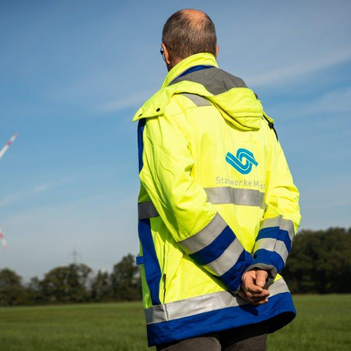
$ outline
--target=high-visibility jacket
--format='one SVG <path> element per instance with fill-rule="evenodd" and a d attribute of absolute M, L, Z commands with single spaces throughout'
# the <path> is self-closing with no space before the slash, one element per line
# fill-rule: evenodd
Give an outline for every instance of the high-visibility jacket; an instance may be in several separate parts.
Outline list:
<path fill-rule="evenodd" d="M 295 310 L 287 285 L 279 273 L 284 266 L 301 218 L 298 203 L 299 195 L 273 127 L 273 120 L 266 115 L 255 93 L 240 79 L 218 68 L 213 54 L 203 53 L 185 58 L 169 72 L 161 89 L 138 110 L 133 119 L 138 122 L 139 174 L 141 184 L 138 202 L 140 253 L 137 262 L 141 268 L 143 296 L 149 346 L 269 320 L 269 331 L 273 332 L 290 322 L 295 317 Z M 269 302 L 259 306 L 248 304 L 237 295 L 244 271 L 256 267 L 269 271 Z"/>

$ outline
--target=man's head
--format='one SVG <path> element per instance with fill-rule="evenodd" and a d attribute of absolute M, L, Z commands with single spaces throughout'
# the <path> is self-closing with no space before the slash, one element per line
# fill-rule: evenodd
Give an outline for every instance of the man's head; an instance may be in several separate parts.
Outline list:
<path fill-rule="evenodd" d="M 206 52 L 211 53 L 216 57 L 218 53 L 217 38 L 214 24 L 207 14 L 201 11 L 192 9 L 185 9 L 176 12 L 167 20 L 163 28 L 162 35 L 162 48 L 164 52 L 165 61 L 169 70 L 185 58 L 194 54 Z"/>

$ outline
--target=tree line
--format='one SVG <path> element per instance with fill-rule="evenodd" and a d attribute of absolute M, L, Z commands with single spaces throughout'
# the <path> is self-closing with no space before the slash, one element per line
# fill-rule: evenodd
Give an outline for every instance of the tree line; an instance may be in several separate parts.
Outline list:
<path fill-rule="evenodd" d="M 298 233 L 293 242 L 292 248 L 288 258 L 286 266 L 282 274 L 287 282 L 292 293 L 315 293 L 319 294 L 334 293 L 351 293 L 351 228 L 347 229 L 334 227 L 324 230 L 315 231 L 309 230 L 303 230 Z"/>
<path fill-rule="evenodd" d="M 136 265 L 134 255 L 128 254 L 119 263 L 115 264 L 111 273 L 104 271 L 98 271 L 95 275 L 91 268 L 84 264 L 71 264 L 67 266 L 57 267 L 49 271 L 41 280 L 36 277 L 32 278 L 28 284 L 23 284 L 20 276 L 12 270 L 5 268 L 0 270 L 0 306 L 51 304 L 62 303 L 98 302 L 119 301 L 135 301 L 141 299 L 141 285 L 139 269 Z M 331 228 L 319 231 L 305 230 L 300 231 L 294 240 L 287 264 L 282 273 L 292 293 L 315 293 L 319 294 L 332 293 L 351 293 L 351 235 L 351 229 L 337 228 Z"/>
<path fill-rule="evenodd" d="M 134 256 L 128 253 L 119 263 L 115 264 L 111 273 L 99 270 L 96 275 L 91 268 L 84 264 L 71 264 L 67 266 L 56 267 L 45 274 L 42 280 L 36 277 L 32 278 L 28 284 L 23 284 L 20 276 L 15 272 L 7 268 L 0 270 L 0 306 L 27 305 L 53 304 L 62 303 L 104 302 L 113 301 L 130 301 L 141 300 L 141 285 L 139 269 L 136 265 Z"/>

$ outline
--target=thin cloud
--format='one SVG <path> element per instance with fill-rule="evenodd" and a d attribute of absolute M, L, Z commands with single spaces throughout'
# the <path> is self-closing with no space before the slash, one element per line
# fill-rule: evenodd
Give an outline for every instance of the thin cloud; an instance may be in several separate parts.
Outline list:
<path fill-rule="evenodd" d="M 0 208 L 5 206 L 16 201 L 20 198 L 22 194 L 18 193 L 16 194 L 4 197 L 3 199 L 0 199 Z"/>
<path fill-rule="evenodd" d="M 307 102 L 303 103 L 294 104 L 290 103 L 278 104 L 271 107 L 269 112 L 273 117 L 281 115 L 283 110 L 284 118 L 294 119 L 298 118 L 302 118 L 306 116 L 311 116 L 323 114 L 331 114 L 335 115 L 336 113 L 341 114 L 351 112 L 351 86 L 346 88 L 332 90 L 325 94 Z"/>
<path fill-rule="evenodd" d="M 320 57 L 309 58 L 291 65 L 284 66 L 264 74 L 255 76 L 251 78 L 249 76 L 246 80 L 250 86 L 267 86 L 273 84 L 281 83 L 288 84 L 304 75 L 310 74 L 316 71 L 328 68 L 346 61 L 351 60 L 351 49 L 347 49 L 341 51 L 335 52 L 331 55 L 327 55 Z M 123 98 L 114 100 L 106 103 L 100 106 L 99 110 L 105 112 L 117 111 L 129 108 L 138 107 L 155 93 L 156 89 L 150 89 L 137 92 Z"/>
<path fill-rule="evenodd" d="M 45 192 L 51 189 L 54 186 L 51 184 L 44 184 L 40 185 L 36 187 L 31 191 L 34 193 L 40 193 Z"/>
<path fill-rule="evenodd" d="M 124 98 L 111 101 L 101 106 L 100 109 L 101 110 L 106 112 L 117 111 L 128 108 L 137 107 L 139 106 L 149 98 L 155 93 L 155 90 L 147 89 L 149 90 L 145 90 L 133 93 L 130 95 Z"/>
<path fill-rule="evenodd" d="M 72 183 L 72 179 L 66 178 L 64 178 L 55 182 L 48 183 L 44 183 L 37 186 L 32 189 L 31 193 L 39 193 L 46 192 L 56 187 L 67 184 Z"/>
<path fill-rule="evenodd" d="M 351 49 L 348 49 L 333 53 L 332 55 L 326 56 L 309 58 L 303 61 L 293 64 L 286 66 L 281 67 L 267 73 L 250 78 L 247 78 L 247 82 L 252 86 L 265 86 L 278 83 L 288 83 L 295 79 L 304 75 L 342 63 L 351 59 Z"/>
<path fill-rule="evenodd" d="M 72 179 L 69 179 L 65 178 L 56 182 L 48 183 L 44 183 L 37 186 L 36 186 L 28 191 L 26 191 L 12 195 L 4 197 L 5 198 L 0 199 L 0 208 L 10 204 L 13 203 L 17 202 L 19 199 L 30 195 L 42 193 L 52 190 L 54 188 L 59 186 L 68 184 L 72 182 Z"/>
<path fill-rule="evenodd" d="M 349 88 L 340 89 L 332 91 L 328 93 L 323 96 L 318 100 L 307 104 L 304 109 L 305 113 L 306 114 L 310 115 L 318 113 L 340 113 L 347 112 L 351 111 L 351 87 L 347 87 Z"/>

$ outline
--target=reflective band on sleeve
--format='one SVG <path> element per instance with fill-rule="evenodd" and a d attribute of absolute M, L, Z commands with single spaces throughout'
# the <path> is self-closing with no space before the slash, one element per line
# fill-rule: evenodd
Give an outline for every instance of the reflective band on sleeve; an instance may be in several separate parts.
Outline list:
<path fill-rule="evenodd" d="M 226 222 L 222 218 L 218 213 L 217 213 L 210 223 L 206 227 L 196 234 L 180 242 L 179 243 L 184 250 L 189 254 L 191 254 L 199 251 L 206 247 L 213 242 L 213 240 L 217 238 L 227 226 Z"/>
<path fill-rule="evenodd" d="M 291 242 L 292 242 L 295 235 L 295 231 L 293 222 L 291 220 L 283 219 L 281 220 L 280 229 L 283 230 L 284 230 L 288 232 Z"/>
<path fill-rule="evenodd" d="M 262 229 L 272 227 L 279 227 L 281 223 L 282 217 L 280 214 L 279 216 L 272 218 L 268 218 L 263 221 L 260 229 Z"/>
<path fill-rule="evenodd" d="M 141 202 L 143 203 L 138 203 L 138 218 L 139 220 L 144 219 L 155 217 L 159 216 L 159 215 L 155 207 L 152 202 Z"/>
<path fill-rule="evenodd" d="M 215 293 L 209 294 L 174 302 L 154 306 L 144 310 L 147 324 L 159 323 L 179 319 L 215 310 L 217 310 L 229 307 L 234 307 L 249 304 L 237 295 L 233 296 L 229 291 L 221 291 Z M 269 298 L 278 294 L 289 292 L 287 285 L 283 279 L 279 279 L 269 287 L 270 294 Z"/>
<path fill-rule="evenodd" d="M 269 251 L 274 251 L 274 248 L 276 243 L 276 239 L 272 238 L 265 238 L 257 241 L 255 245 L 254 251 L 256 251 L 260 249 L 265 249 Z"/>
<path fill-rule="evenodd" d="M 256 239 L 257 240 L 254 251 L 255 253 L 259 250 L 265 250 L 269 252 L 274 252 L 280 256 L 284 264 L 285 265 L 295 234 L 294 225 L 292 221 L 287 219 L 282 218 L 282 214 L 278 216 L 273 218 L 268 218 L 263 221 L 260 231 Z M 271 258 L 262 252 L 255 257 L 260 256 L 262 261 L 263 257 L 268 260 L 273 259 L 274 254 Z M 281 266 L 282 265 L 278 261 L 274 261 Z M 276 268 L 279 273 L 278 266 Z M 272 264 L 274 262 L 269 262 Z"/>
<path fill-rule="evenodd" d="M 277 253 L 281 256 L 284 262 L 285 264 L 289 253 L 284 242 L 279 240 L 277 240 L 276 243 L 274 250 Z"/>
<path fill-rule="evenodd" d="M 263 221 L 260 229 L 263 229 L 273 227 L 279 227 L 280 229 L 288 232 L 290 240 L 292 241 L 295 235 L 295 231 L 293 222 L 290 220 L 282 218 L 282 214 L 278 216 L 273 218 L 268 218 Z"/>
<path fill-rule="evenodd" d="M 237 262 L 240 256 L 244 249 L 237 237 L 228 247 L 220 257 L 205 266 L 213 275 L 221 276 L 231 269 Z"/>
<path fill-rule="evenodd" d="M 261 239 L 256 242 L 255 247 L 255 252 L 261 249 L 266 249 L 264 250 L 275 252 L 279 254 L 284 262 L 285 263 L 287 259 L 288 255 L 288 251 L 284 242 L 280 240 L 278 240 L 271 238 L 264 238 L 266 239 Z"/>
<path fill-rule="evenodd" d="M 264 198 L 265 194 L 253 189 L 243 189 L 227 187 L 214 187 L 212 188 L 204 188 L 207 194 L 208 202 L 211 202 L 213 204 L 231 204 L 249 206 L 253 206 L 263 208 L 265 207 L 264 202 Z"/>

